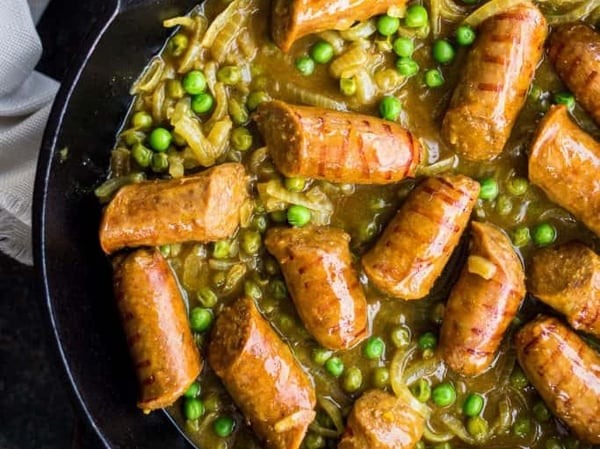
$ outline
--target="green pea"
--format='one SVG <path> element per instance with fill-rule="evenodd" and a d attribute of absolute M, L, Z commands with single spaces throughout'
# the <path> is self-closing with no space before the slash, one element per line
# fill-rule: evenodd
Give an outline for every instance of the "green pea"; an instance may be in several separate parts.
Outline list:
<path fill-rule="evenodd" d="M 242 151 L 246 151 L 252 147 L 253 141 L 253 136 L 247 128 L 243 127 L 237 127 L 232 131 L 231 136 L 231 144 L 235 150 Z"/>
<path fill-rule="evenodd" d="M 217 394 L 211 394 L 205 398 L 203 402 L 204 402 L 205 409 L 210 412 L 215 412 L 219 410 L 221 406 L 220 400 Z"/>
<path fill-rule="evenodd" d="M 155 153 L 152 155 L 151 168 L 152 170 L 157 173 L 165 172 L 168 168 L 169 164 L 168 157 L 166 153 Z"/>
<path fill-rule="evenodd" d="M 335 377 L 339 377 L 343 374 L 344 370 L 344 363 L 338 356 L 334 356 L 330 358 L 325 362 L 325 368 L 328 373 Z"/>
<path fill-rule="evenodd" d="M 246 107 L 234 98 L 230 98 L 228 101 L 228 110 L 232 120 L 235 125 L 242 125 L 249 121 L 249 115 Z"/>
<path fill-rule="evenodd" d="M 410 28 L 420 28 L 428 24 L 428 14 L 427 10 L 424 6 L 420 5 L 413 5 L 407 8 L 405 18 L 405 25 Z"/>
<path fill-rule="evenodd" d="M 146 134 L 144 132 L 138 131 L 131 131 L 131 130 L 122 134 L 122 136 L 126 144 L 126 145 L 131 146 L 135 145 L 136 143 L 140 143 L 146 138 Z"/>
<path fill-rule="evenodd" d="M 295 64 L 297 70 L 304 76 L 308 76 L 314 73 L 315 67 L 315 61 L 308 56 L 303 56 L 296 59 Z"/>
<path fill-rule="evenodd" d="M 384 96 L 379 105 L 379 112 L 381 117 L 387 120 L 394 121 L 398 119 L 400 115 L 402 108 L 400 100 L 395 97 L 391 96 Z"/>
<path fill-rule="evenodd" d="M 510 194 L 517 196 L 523 195 L 528 191 L 529 183 L 527 179 L 520 177 L 511 178 L 507 184 L 507 189 Z"/>
<path fill-rule="evenodd" d="M 539 422 L 544 422 L 548 421 L 551 417 L 551 413 L 547 407 L 543 402 L 539 401 L 533 406 L 532 410 L 535 417 Z"/>
<path fill-rule="evenodd" d="M 235 422 L 232 417 L 226 416 L 219 416 L 213 423 L 213 429 L 216 435 L 220 437 L 225 438 L 231 435 L 234 429 Z"/>
<path fill-rule="evenodd" d="M 204 92 L 199 94 L 192 97 L 191 104 L 191 109 L 197 114 L 203 114 L 209 112 L 213 108 L 214 104 L 214 99 L 212 95 L 208 92 Z"/>
<path fill-rule="evenodd" d="M 231 249 L 231 243 L 227 240 L 223 240 L 214 242 L 213 247 L 213 258 L 221 259 L 229 257 Z"/>
<path fill-rule="evenodd" d="M 187 48 L 189 43 L 189 39 L 185 34 L 181 33 L 176 33 L 170 40 L 168 46 L 170 52 L 174 57 L 178 57 L 182 55 Z"/>
<path fill-rule="evenodd" d="M 426 86 L 433 88 L 442 86 L 445 81 L 442 74 L 439 69 L 431 69 L 425 72 L 424 79 Z"/>
<path fill-rule="evenodd" d="M 203 415 L 205 410 L 204 405 L 199 399 L 193 398 L 186 398 L 183 403 L 184 415 L 187 420 L 195 420 L 199 418 Z"/>
<path fill-rule="evenodd" d="M 136 143 L 132 149 L 131 154 L 133 158 L 138 165 L 143 168 L 147 168 L 151 163 L 153 154 L 152 150 L 149 149 L 140 143 Z"/>
<path fill-rule="evenodd" d="M 483 418 L 479 416 L 471 417 L 467 420 L 466 426 L 468 433 L 472 436 L 477 440 L 482 441 L 486 438 L 489 432 L 489 426 L 487 421 Z"/>
<path fill-rule="evenodd" d="M 240 68 L 236 66 L 228 65 L 229 66 L 224 66 L 218 69 L 217 74 L 217 80 L 222 83 L 228 85 L 232 85 L 232 86 L 237 84 L 241 81 L 242 77 L 242 73 Z"/>
<path fill-rule="evenodd" d="M 484 403 L 484 398 L 480 395 L 476 393 L 472 393 L 468 395 L 463 404 L 463 414 L 469 417 L 474 417 L 479 415 L 483 409 Z"/>
<path fill-rule="evenodd" d="M 322 436 L 312 432 L 309 432 L 304 439 L 303 444 L 304 449 L 320 449 L 325 447 L 326 441 Z"/>
<path fill-rule="evenodd" d="M 284 184 L 286 189 L 291 192 L 301 192 L 305 189 L 306 182 L 305 178 L 301 177 L 292 177 L 288 178 L 285 178 Z"/>
<path fill-rule="evenodd" d="M 344 96 L 351 96 L 355 94 L 357 89 L 357 85 L 356 81 L 353 77 L 351 78 L 340 78 L 339 84 L 340 86 L 340 90 Z"/>
<path fill-rule="evenodd" d="M 493 178 L 485 178 L 480 181 L 480 189 L 479 198 L 483 200 L 494 200 L 498 195 L 499 191 L 497 181 Z"/>
<path fill-rule="evenodd" d="M 218 301 L 218 297 L 211 288 L 207 287 L 202 287 L 197 291 L 196 296 L 201 305 L 208 308 L 212 308 L 216 305 Z"/>
<path fill-rule="evenodd" d="M 495 209 L 499 215 L 504 216 L 508 215 L 512 211 L 513 205 L 511 198 L 504 194 L 498 196 Z"/>
<path fill-rule="evenodd" d="M 137 111 L 133 116 L 131 122 L 133 127 L 137 129 L 143 130 L 147 130 L 151 128 L 153 121 L 152 116 L 148 113 L 144 111 Z"/>
<path fill-rule="evenodd" d="M 183 396 L 186 398 L 193 398 L 197 397 L 200 393 L 201 389 L 200 384 L 196 382 L 193 382 L 188 388 L 184 394 Z"/>
<path fill-rule="evenodd" d="M 390 336 L 393 344 L 396 348 L 401 349 L 406 347 L 410 344 L 411 338 L 411 333 L 409 328 L 405 325 L 401 325 L 395 327 L 392 331 Z"/>
<path fill-rule="evenodd" d="M 168 79 L 165 86 L 166 88 L 167 97 L 177 100 L 182 99 L 185 94 L 182 84 L 179 80 L 175 79 Z"/>
<path fill-rule="evenodd" d="M 329 62 L 333 58 L 334 52 L 333 46 L 329 43 L 325 41 L 319 41 L 313 45 L 310 50 L 310 56 L 316 63 L 325 64 Z"/>
<path fill-rule="evenodd" d="M 374 369 L 372 377 L 373 385 L 377 388 L 382 389 L 389 385 L 390 379 L 390 374 L 388 369 L 384 367 L 378 367 Z"/>
<path fill-rule="evenodd" d="M 157 127 L 151 132 L 149 137 L 148 142 L 151 148 L 156 151 L 166 151 L 169 147 L 171 143 L 172 139 L 172 134 L 166 129 L 161 127 Z"/>
<path fill-rule="evenodd" d="M 287 220 L 290 225 L 297 227 L 302 227 L 309 223 L 312 217 L 311 211 L 307 208 L 303 206 L 299 205 L 293 205 L 288 208 L 287 215 Z"/>
<path fill-rule="evenodd" d="M 286 284 L 281 280 L 277 279 L 272 281 L 269 285 L 269 289 L 272 295 L 276 299 L 281 300 L 286 298 L 288 294 Z"/>
<path fill-rule="evenodd" d="M 203 72 L 198 70 L 193 70 L 185 75 L 182 81 L 183 88 L 187 94 L 192 95 L 197 95 L 205 91 L 207 87 L 207 82 L 205 76 Z"/>
<path fill-rule="evenodd" d="M 261 236 L 259 232 L 250 230 L 247 230 L 242 233 L 241 238 L 241 246 L 245 253 L 250 255 L 258 253 L 262 245 L 262 241 Z"/>
<path fill-rule="evenodd" d="M 566 106 L 570 110 L 572 110 L 575 106 L 575 102 L 576 104 L 575 98 L 573 94 L 569 92 L 559 92 L 554 94 L 553 99 L 554 103 L 557 104 L 562 104 Z"/>
<path fill-rule="evenodd" d="M 522 389 L 529 385 L 529 382 L 526 376 L 520 367 L 516 367 L 511 374 L 509 380 L 510 384 L 514 387 L 518 389 Z"/>
<path fill-rule="evenodd" d="M 564 449 L 564 447 L 561 443 L 559 439 L 555 437 L 552 437 L 547 439 L 544 443 L 544 449 Z"/>
<path fill-rule="evenodd" d="M 540 247 L 546 246 L 554 242 L 556 238 L 556 229 L 550 223 L 544 222 L 539 224 L 533 228 L 532 237 L 534 244 Z"/>
<path fill-rule="evenodd" d="M 315 348 L 312 352 L 312 360 L 319 365 L 323 365 L 332 357 L 333 353 L 331 350 L 329 350 L 321 348 Z"/>
<path fill-rule="evenodd" d="M 161 253 L 163 257 L 168 258 L 170 255 L 170 245 L 162 245 L 158 248 Z"/>
<path fill-rule="evenodd" d="M 253 228 L 259 232 L 263 233 L 266 229 L 268 225 L 268 221 L 266 215 L 264 214 L 258 214 L 253 217 L 251 224 L 252 228 Z"/>
<path fill-rule="evenodd" d="M 432 332 L 427 332 L 425 333 L 419 337 L 418 342 L 418 346 L 421 351 L 428 349 L 435 349 L 437 346 L 437 339 L 436 335 Z"/>
<path fill-rule="evenodd" d="M 394 40 L 393 45 L 393 50 L 397 56 L 401 57 L 410 58 L 415 51 L 415 47 L 414 42 L 409 38 L 403 37 L 399 37 Z"/>
<path fill-rule="evenodd" d="M 456 33 L 456 40 L 459 45 L 464 46 L 468 46 L 474 43 L 476 36 L 476 32 L 470 26 L 466 25 L 462 25 L 457 28 Z"/>
<path fill-rule="evenodd" d="M 445 407 L 450 405 L 454 403 L 456 399 L 456 392 L 454 387 L 450 382 L 445 382 L 438 385 L 433 389 L 432 394 L 432 399 L 435 405 L 439 407 Z"/>
<path fill-rule="evenodd" d="M 520 438 L 525 438 L 529 434 L 531 427 L 531 423 L 529 419 L 525 417 L 517 417 L 512 427 L 512 431 L 514 435 Z"/>
<path fill-rule="evenodd" d="M 415 75 L 419 71 L 419 67 L 417 62 L 412 59 L 408 57 L 400 57 L 396 62 L 396 68 L 399 73 L 403 76 L 408 77 Z"/>
<path fill-rule="evenodd" d="M 539 86 L 532 84 L 528 93 L 528 97 L 532 100 L 536 101 L 540 101 L 541 100 L 544 93 L 544 92 Z"/>
<path fill-rule="evenodd" d="M 363 354 L 366 358 L 371 359 L 378 359 L 382 357 L 385 351 L 385 344 L 383 340 L 379 337 L 371 336 L 373 337 L 368 338 L 363 348 Z"/>
<path fill-rule="evenodd" d="M 431 388 L 427 380 L 421 377 L 411 388 L 411 392 L 416 399 L 425 404 L 431 397 Z"/>
<path fill-rule="evenodd" d="M 255 282 L 250 280 L 246 280 L 244 283 L 244 291 L 245 295 L 253 299 L 257 300 L 261 298 L 262 296 L 262 291 L 259 285 Z"/>
<path fill-rule="evenodd" d="M 363 242 L 367 242 L 371 240 L 377 234 L 378 228 L 377 224 L 373 221 L 368 221 L 370 222 L 365 222 L 361 223 L 358 232 L 358 236 L 359 240 Z"/>
<path fill-rule="evenodd" d="M 250 111 L 254 111 L 261 104 L 266 102 L 270 100 L 270 96 L 264 91 L 254 91 L 249 94 L 246 102 L 247 106 Z"/>
<path fill-rule="evenodd" d="M 400 23 L 400 19 L 396 17 L 392 17 L 386 14 L 385 15 L 379 16 L 377 20 L 376 26 L 377 30 L 381 35 L 386 36 L 390 36 L 397 32 L 399 28 Z"/>
<path fill-rule="evenodd" d="M 528 227 L 520 225 L 513 230 L 511 234 L 511 238 L 514 246 L 518 248 L 524 247 L 530 242 L 531 238 L 530 232 Z"/>
<path fill-rule="evenodd" d="M 199 332 L 203 332 L 207 330 L 210 326 L 212 324 L 213 316 L 210 310 L 205 308 L 198 307 L 194 307 L 190 312 L 190 326 L 194 331 Z"/>
<path fill-rule="evenodd" d="M 455 51 L 452 45 L 448 41 L 444 39 L 440 39 L 435 41 L 432 48 L 432 55 L 434 60 L 439 63 L 444 64 L 450 63 L 454 59 L 455 55 Z"/>
<path fill-rule="evenodd" d="M 359 390 L 362 384 L 363 377 L 361 370 L 357 367 L 350 367 L 345 373 L 342 382 L 342 386 L 344 390 L 350 393 L 353 393 Z"/>

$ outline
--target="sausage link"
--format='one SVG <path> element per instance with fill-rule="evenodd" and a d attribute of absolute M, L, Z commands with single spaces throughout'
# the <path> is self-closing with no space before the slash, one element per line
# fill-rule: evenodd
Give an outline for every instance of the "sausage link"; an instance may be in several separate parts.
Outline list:
<path fill-rule="evenodd" d="M 105 253 L 109 254 L 125 247 L 152 246 L 189 241 L 207 242 L 227 238 L 234 232 L 239 224 L 239 210 L 246 197 L 245 169 L 241 164 L 228 163 L 213 167 L 197 175 L 169 180 L 150 181 L 126 186 L 120 190 L 105 209 L 102 220 L 99 234 L 101 246 Z"/>
<path fill-rule="evenodd" d="M 208 350 L 208 361 L 250 423 L 257 436 L 265 442 L 268 448 L 277 449 L 297 449 L 301 444 L 308 426 L 315 417 L 314 409 L 316 401 L 314 389 L 307 376 L 295 359 L 289 347 L 285 344 L 262 316 L 251 299 L 242 298 L 225 308 L 219 315 L 214 326 Z"/>
<path fill-rule="evenodd" d="M 560 78 L 575 95 L 580 104 L 594 119 L 600 126 L 600 35 L 589 26 L 581 23 L 558 26 L 550 36 L 548 47 L 548 56 Z"/>
<path fill-rule="evenodd" d="M 479 184 L 470 178 L 459 175 L 429 178 L 420 184 L 410 195 L 372 249 L 363 256 L 362 265 L 370 280 L 381 290 L 390 295 L 405 299 L 420 299 L 427 295 L 455 249 L 466 226 L 479 193 Z"/>
<path fill-rule="evenodd" d="M 596 444 L 600 443 L 600 356 L 591 348 L 574 332 L 555 318 L 541 316 L 524 326 L 516 335 L 516 344 L 518 360 L 526 375 L 554 414 L 563 420 L 580 439 Z"/>
<path fill-rule="evenodd" d="M 341 229 L 330 227 L 311 227 L 307 228 L 274 228 L 269 230 L 265 242 L 266 248 L 273 254 L 280 264 L 288 287 L 299 315 L 307 329 L 322 346 L 332 349 L 346 349 L 357 344 L 367 336 L 367 302 L 356 274 L 353 269 L 349 247 L 350 236 Z"/>
<path fill-rule="evenodd" d="M 185 304 L 176 279 L 167 262 L 157 249 L 137 249 L 116 264 L 114 272 L 114 288 L 117 304 L 139 383 L 140 389 L 138 407 L 147 412 L 170 405 L 183 394 L 200 373 L 202 364 L 198 350 L 193 340 L 187 317 Z"/>
<path fill-rule="evenodd" d="M 510 134 L 517 117 L 525 102 L 528 89 L 533 78 L 536 67 L 542 56 L 547 30 L 546 22 L 540 11 L 529 0 L 524 2 L 483 22 L 478 31 L 478 38 L 469 54 L 461 79 L 453 94 L 450 106 L 443 120 L 442 129 L 443 135 L 457 153 L 471 160 L 489 160 L 501 154 Z"/>
<path fill-rule="evenodd" d="M 413 408 L 411 404 L 401 398 L 379 390 L 371 390 L 366 392 L 356 401 L 348 418 L 346 430 L 336 449 L 412 449 L 420 440 L 424 430 L 425 420 L 423 416 Z"/>
<path fill-rule="evenodd" d="M 476 375 L 484 371 L 491 365 L 504 334 L 516 314 L 525 294 L 525 278 L 521 262 L 514 250 L 508 237 L 503 231 L 492 224 L 473 222 L 471 229 L 471 243 L 469 258 L 449 296 L 441 329 L 439 350 L 442 357 L 451 369 L 464 375 Z M 479 258 L 480 264 L 488 265 L 482 268 L 490 271 L 484 274 L 470 264 L 475 258 Z"/>
<path fill-rule="evenodd" d="M 535 253 L 531 262 L 528 275 L 528 284 L 529 290 L 534 296 L 566 316 L 568 322 L 573 328 L 594 334 L 600 337 L 600 257 L 582 243 L 571 242 L 556 247 L 544 248 Z"/>
<path fill-rule="evenodd" d="M 421 159 L 421 146 L 411 133 L 395 123 L 364 115 L 334 111 L 315 107 L 290 105 L 280 101 L 272 101 L 262 104 L 254 118 L 277 168 L 288 177 L 298 176 L 316 178 L 338 183 L 381 184 L 394 183 L 408 176 L 414 176 Z"/>
<path fill-rule="evenodd" d="M 541 122 L 529 153 L 529 178 L 532 183 L 538 186 L 545 192 L 549 199 L 567 210 L 580 220 L 591 230 L 600 236 L 600 144 L 580 128 L 569 118 L 566 106 L 558 105 L 552 107 Z"/>
<path fill-rule="evenodd" d="M 404 7 L 406 0 L 281 0 L 275 0 L 272 9 L 271 27 L 273 40 L 282 51 L 287 52 L 296 40 L 309 34 L 329 30 L 342 30 L 350 28 L 356 21 L 364 21 L 376 15 L 384 13 L 392 6 Z"/>

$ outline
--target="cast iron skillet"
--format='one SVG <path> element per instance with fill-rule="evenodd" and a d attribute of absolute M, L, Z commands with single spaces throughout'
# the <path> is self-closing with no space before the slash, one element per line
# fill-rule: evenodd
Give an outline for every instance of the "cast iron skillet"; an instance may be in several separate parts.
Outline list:
<path fill-rule="evenodd" d="M 80 409 L 107 448 L 188 448 L 186 440 L 170 422 L 166 414 L 157 411 L 146 417 L 135 407 L 137 387 L 112 294 L 110 265 L 100 249 L 97 234 L 101 209 L 92 190 L 106 178 L 110 153 L 115 141 L 115 134 L 126 114 L 131 98 L 128 93 L 129 87 L 151 57 L 159 50 L 170 32 L 162 27 L 162 19 L 184 13 L 193 7 L 199 0 L 103 0 L 100 16 L 90 18 L 90 39 L 84 43 L 78 59 L 66 77 L 55 101 L 43 140 L 35 183 L 33 236 L 35 262 L 40 289 L 46 304 L 50 323 L 65 370 Z"/>

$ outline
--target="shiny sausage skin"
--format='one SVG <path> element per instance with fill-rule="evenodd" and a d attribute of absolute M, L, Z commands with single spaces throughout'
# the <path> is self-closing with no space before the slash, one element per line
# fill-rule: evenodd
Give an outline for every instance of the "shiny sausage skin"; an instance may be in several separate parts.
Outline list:
<path fill-rule="evenodd" d="M 575 94 L 577 100 L 599 125 L 600 123 L 600 34 L 584 23 L 577 23 L 560 26 L 553 30 L 549 40 L 547 53 L 557 73 L 570 90 Z"/>
<path fill-rule="evenodd" d="M 493 224 L 473 222 L 471 228 L 471 245 L 468 257 L 476 256 L 491 262 L 496 270 L 489 279 L 469 271 L 468 264 L 464 267 L 457 282 L 450 293 L 441 329 L 439 350 L 442 357 L 451 369 L 464 375 L 476 375 L 486 370 L 492 363 L 506 330 L 517 313 L 526 292 L 523 267 L 519 258 L 515 252 L 508 236 L 500 229 Z"/>
<path fill-rule="evenodd" d="M 478 38 L 468 56 L 466 64 L 459 82 L 453 94 L 450 106 L 443 120 L 442 129 L 443 135 L 457 153 L 466 158 L 479 161 L 489 160 L 501 154 L 510 134 L 517 117 L 525 102 L 527 93 L 535 72 L 536 67 L 542 56 L 547 30 L 546 22 L 540 11 L 529 0 L 524 2 L 483 22 L 478 31 Z"/>
<path fill-rule="evenodd" d="M 137 249 L 116 264 L 114 272 L 114 290 L 121 319 L 140 386 L 138 406 L 145 412 L 169 406 L 185 392 L 201 371 L 202 363 L 189 326 L 185 304 L 176 279 L 167 262 L 157 249 Z"/>
<path fill-rule="evenodd" d="M 574 332 L 555 318 L 541 316 L 523 327 L 516 335 L 516 344 L 518 360 L 526 375 L 554 414 L 563 420 L 580 439 L 596 444 L 600 443 L 600 356 Z"/>
<path fill-rule="evenodd" d="M 368 390 L 354 404 L 353 408 L 348 418 L 346 430 L 336 449 L 412 449 L 419 441 L 423 433 L 425 422 L 424 417 L 411 407 L 411 404 L 401 398 L 380 390 Z"/>
<path fill-rule="evenodd" d="M 125 247 L 152 246 L 190 241 L 208 242 L 228 238 L 239 226 L 239 210 L 246 197 L 246 184 L 244 167 L 236 162 L 219 165 L 195 175 L 176 179 L 151 181 L 125 186 L 119 191 L 105 209 L 99 232 L 101 246 L 105 253 L 109 254 Z"/>
<path fill-rule="evenodd" d="M 567 210 L 580 220 L 591 230 L 600 236 L 600 144 L 580 128 L 569 118 L 566 106 L 558 105 L 552 107 L 540 123 L 529 154 L 529 180 L 545 192 L 549 199 Z"/>
<path fill-rule="evenodd" d="M 535 253 L 529 267 L 528 278 L 528 285 L 530 293 L 553 308 L 566 316 L 568 322 L 573 328 L 594 334 L 600 337 L 600 257 L 582 243 L 571 242 L 555 247 L 543 248 Z"/>
<path fill-rule="evenodd" d="M 364 21 L 376 15 L 386 13 L 391 6 L 403 7 L 407 0 L 278 0 L 274 0 L 271 20 L 272 36 L 275 43 L 282 51 L 287 52 L 296 40 L 309 34 L 329 30 L 342 30 L 350 28 L 357 21 Z"/>
<path fill-rule="evenodd" d="M 314 389 L 307 376 L 295 359 L 290 349 L 280 338 L 267 321 L 260 313 L 251 299 L 241 298 L 226 308 L 219 314 L 213 329 L 208 350 L 208 361 L 225 386 L 232 397 L 250 423 L 257 436 L 271 449 L 297 449 L 301 444 L 308 426 L 315 417 L 314 409 L 316 401 Z"/>
<path fill-rule="evenodd" d="M 299 315 L 310 334 L 324 347 L 336 350 L 352 347 L 367 337 L 367 302 L 356 274 L 352 266 L 351 256 L 349 248 L 350 236 L 341 229 L 323 226 L 302 228 L 273 228 L 268 231 L 265 241 L 266 248 L 279 262 L 291 295 Z"/>
<path fill-rule="evenodd" d="M 303 176 L 341 183 L 372 184 L 385 184 L 397 182 L 406 177 L 414 176 L 421 159 L 421 146 L 411 133 L 395 123 L 370 116 L 329 110 L 315 107 L 290 105 L 280 101 L 272 101 L 262 104 L 254 118 L 266 142 L 270 154 L 279 171 L 288 177 Z"/>
<path fill-rule="evenodd" d="M 417 186 L 401 207 L 373 248 L 362 257 L 362 265 L 371 282 L 386 294 L 404 299 L 420 299 L 427 295 L 449 259 L 469 221 L 470 215 L 479 193 L 479 183 L 464 175 L 429 178 Z"/>

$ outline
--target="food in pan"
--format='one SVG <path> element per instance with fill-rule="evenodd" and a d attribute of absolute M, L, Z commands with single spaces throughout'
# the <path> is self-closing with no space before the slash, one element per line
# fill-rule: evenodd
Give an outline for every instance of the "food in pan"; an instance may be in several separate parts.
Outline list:
<path fill-rule="evenodd" d="M 99 243 L 113 263 L 115 297 L 139 381 L 139 407 L 147 412 L 164 406 L 198 448 L 239 449 L 399 448 L 442 449 L 477 447 L 552 449 L 588 448 L 600 441 L 598 369 L 598 279 L 600 166 L 595 118 L 596 24 L 600 10 L 594 2 L 494 0 L 477 3 L 450 0 L 317 2 L 290 0 L 208 0 L 186 15 L 164 21 L 174 33 L 132 87 L 133 102 L 112 151 L 109 179 L 96 190 L 104 208 Z"/>

